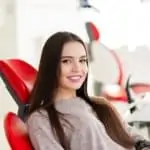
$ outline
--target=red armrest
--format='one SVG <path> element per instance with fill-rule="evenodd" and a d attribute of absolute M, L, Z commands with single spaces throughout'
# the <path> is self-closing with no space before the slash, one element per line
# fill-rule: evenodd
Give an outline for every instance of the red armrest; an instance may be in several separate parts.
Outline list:
<path fill-rule="evenodd" d="M 26 127 L 26 126 L 23 121 L 19 119 L 19 117 L 15 114 L 11 112 L 9 112 L 6 116 L 4 122 L 4 128 L 5 134 L 7 138 L 9 144 L 12 150 L 33 150 L 33 148 L 30 141 Z"/>

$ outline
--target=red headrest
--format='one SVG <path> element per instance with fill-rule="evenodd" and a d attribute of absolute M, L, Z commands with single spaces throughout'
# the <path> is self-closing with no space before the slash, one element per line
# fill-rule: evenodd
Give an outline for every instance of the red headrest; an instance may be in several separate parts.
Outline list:
<path fill-rule="evenodd" d="M 11 112 L 9 112 L 6 116 L 4 122 L 4 126 L 5 134 L 12 150 L 33 150 L 33 148 L 29 139 L 26 127 L 24 123 L 24 122 L 21 121 L 17 115 Z"/>
<path fill-rule="evenodd" d="M 111 85 L 107 85 L 102 88 L 102 96 L 103 96 L 112 101 L 121 101 L 128 102 L 128 98 L 126 92 L 124 88 L 117 84 L 113 84 Z"/>
<path fill-rule="evenodd" d="M 9 59 L 7 60 L 1 60 L 0 63 L 0 71 L 4 77 L 7 82 L 8 86 L 15 92 L 15 96 L 17 96 L 17 97 L 23 104 L 27 104 L 28 102 L 28 97 L 33 86 L 36 76 L 37 71 L 29 64 L 22 60 L 16 59 Z"/>

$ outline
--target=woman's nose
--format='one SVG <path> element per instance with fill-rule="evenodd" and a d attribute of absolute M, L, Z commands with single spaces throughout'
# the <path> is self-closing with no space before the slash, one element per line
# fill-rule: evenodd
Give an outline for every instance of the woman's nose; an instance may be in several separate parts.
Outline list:
<path fill-rule="evenodd" d="M 74 62 L 72 67 L 72 71 L 77 72 L 79 72 L 81 68 L 81 66 L 79 62 Z"/>

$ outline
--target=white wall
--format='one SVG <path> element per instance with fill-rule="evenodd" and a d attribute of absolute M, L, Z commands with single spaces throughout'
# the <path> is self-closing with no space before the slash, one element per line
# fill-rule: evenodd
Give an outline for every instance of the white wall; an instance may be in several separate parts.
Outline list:
<path fill-rule="evenodd" d="M 150 63 L 149 59 L 150 51 L 149 47 L 150 45 L 149 38 L 150 40 L 150 23 L 149 19 L 150 15 L 150 3 L 148 2 L 144 3 L 140 3 L 140 1 L 134 0 L 131 1 L 127 0 L 126 1 L 122 0 L 118 1 L 119 0 L 114 0 L 113 3 L 109 0 L 103 1 L 104 0 L 95 1 L 96 6 L 100 8 L 101 12 L 98 19 L 95 20 L 96 24 L 100 28 L 101 38 L 100 42 L 102 43 L 112 50 L 115 50 L 121 59 L 122 63 L 124 66 L 125 76 L 125 80 L 129 73 L 134 73 L 133 81 L 139 81 L 150 82 L 150 77 L 149 79 L 150 71 Z M 95 55 L 97 58 L 96 65 L 98 69 L 94 71 L 94 76 L 98 79 L 106 82 L 106 83 L 110 82 L 114 82 L 117 80 L 113 77 L 117 77 L 117 68 L 112 59 L 104 54 L 100 54 L 104 50 L 100 48 L 97 48 L 97 55 L 99 52 L 99 57 Z"/>
<path fill-rule="evenodd" d="M 82 19 L 79 15 L 79 14 L 76 10 L 76 0 L 71 0 L 73 1 L 67 0 L 63 1 L 63 2 L 58 0 L 54 1 L 49 1 L 45 0 L 41 2 L 32 0 L 27 2 L 22 0 L 23 1 L 18 0 L 18 24 L 19 28 L 18 30 L 19 54 L 18 52 L 19 56 L 20 57 L 30 62 L 35 65 L 37 65 L 39 58 L 40 52 L 38 51 L 37 53 L 37 47 L 35 44 L 37 43 L 37 39 L 41 39 L 42 41 L 41 43 L 45 42 L 46 38 L 56 31 L 63 30 L 71 31 L 78 34 L 79 35 L 85 40 L 87 40 L 87 36 L 84 28 L 84 24 Z"/>
<path fill-rule="evenodd" d="M 53 1 L 43 0 L 32 0 L 28 1 L 22 0 L 15 0 L 17 9 L 13 13 L 9 19 L 5 22 L 5 26 L 0 27 L 0 40 L 2 41 L 0 45 L 1 51 L 1 57 L 18 56 L 25 59 L 30 62 L 36 65 L 37 63 L 37 58 L 34 57 L 35 53 L 37 54 L 35 49 L 35 45 L 37 38 L 41 37 L 45 38 L 54 32 L 58 30 L 67 30 L 72 31 L 80 35 L 83 39 L 88 40 L 84 27 L 84 20 L 93 20 L 99 28 L 101 33 L 101 42 L 113 49 L 119 49 L 120 46 L 125 45 L 129 45 L 129 50 L 133 50 L 136 45 L 141 45 L 145 44 L 149 45 L 150 32 L 149 27 L 150 22 L 148 18 L 150 14 L 149 11 L 150 3 L 142 4 L 136 0 L 132 0 L 132 4 L 129 0 L 113 0 L 113 4 L 111 0 L 92 0 L 91 3 L 95 4 L 100 10 L 100 14 L 97 14 L 91 11 L 80 11 L 80 16 L 76 9 L 77 7 L 76 0 L 65 0 L 61 1 L 57 0 Z M 30 56 L 28 52 L 28 51 L 30 51 Z M 10 44 L 5 44 L 6 42 Z M 5 51 L 5 53 L 2 52 Z"/>
<path fill-rule="evenodd" d="M 145 45 L 140 45 L 142 46 L 138 46 L 131 52 L 126 50 L 129 48 L 127 46 L 123 46 L 119 49 L 116 51 L 118 55 L 121 59 L 121 63 L 122 62 L 125 75 L 124 82 L 122 83 L 125 83 L 128 76 L 130 74 L 132 75 L 131 82 L 139 82 L 150 83 L 150 58 L 149 60 L 150 54 L 150 49 L 149 47 Z"/>
<path fill-rule="evenodd" d="M 1 11 L 0 16 L 1 20 L 0 29 L 0 59 L 10 58 L 12 57 L 16 57 L 17 55 L 17 41 L 16 20 L 16 14 L 15 10 L 16 6 L 15 5 L 15 1 L 13 1 L 11 2 L 11 6 L 9 5 L 8 0 L 5 1 L 0 3 L 0 9 Z"/>

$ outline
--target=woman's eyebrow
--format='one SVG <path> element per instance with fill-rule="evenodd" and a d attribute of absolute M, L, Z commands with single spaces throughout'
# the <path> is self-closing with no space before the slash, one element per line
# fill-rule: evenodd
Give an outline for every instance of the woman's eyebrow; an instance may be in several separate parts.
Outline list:
<path fill-rule="evenodd" d="M 71 58 L 76 58 L 72 56 L 62 56 L 61 59 L 69 58 L 73 59 Z M 87 58 L 87 56 L 85 55 L 81 56 L 78 58 Z"/>
<path fill-rule="evenodd" d="M 85 55 L 83 56 L 79 57 L 81 58 L 87 58 L 87 56 Z"/>
<path fill-rule="evenodd" d="M 73 58 L 73 56 L 63 56 L 61 57 L 62 59 L 67 58 Z"/>

